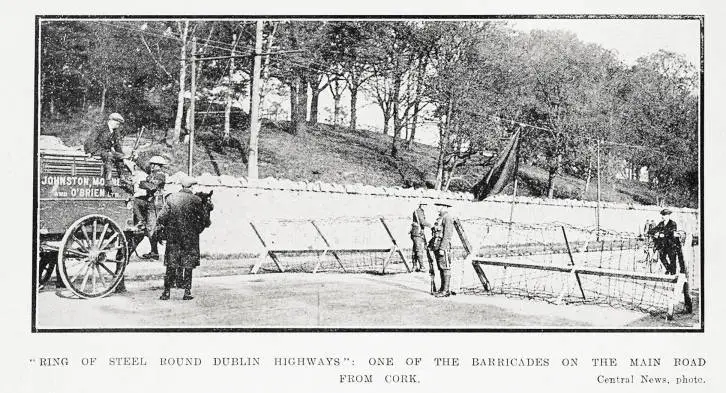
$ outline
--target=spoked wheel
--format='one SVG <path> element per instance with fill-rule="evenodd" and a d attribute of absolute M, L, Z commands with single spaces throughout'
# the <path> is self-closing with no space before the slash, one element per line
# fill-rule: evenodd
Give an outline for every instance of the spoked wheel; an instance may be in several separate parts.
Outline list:
<path fill-rule="evenodd" d="M 83 298 L 89 298 L 102 297 L 112 292 L 123 278 L 124 271 L 129 259 L 128 243 L 123 231 L 109 218 L 102 215 L 89 215 L 75 221 L 66 232 L 59 247 L 58 262 L 59 273 L 66 287 L 76 295 Z"/>

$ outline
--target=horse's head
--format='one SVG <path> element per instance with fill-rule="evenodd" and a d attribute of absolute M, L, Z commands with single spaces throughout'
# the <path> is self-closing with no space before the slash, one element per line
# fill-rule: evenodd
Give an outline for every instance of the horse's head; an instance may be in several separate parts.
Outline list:
<path fill-rule="evenodd" d="M 211 212 L 214 208 L 214 206 L 212 202 L 212 197 L 214 190 L 212 190 L 207 193 L 202 191 L 199 191 L 194 194 L 201 199 L 204 207 L 207 212 Z"/>

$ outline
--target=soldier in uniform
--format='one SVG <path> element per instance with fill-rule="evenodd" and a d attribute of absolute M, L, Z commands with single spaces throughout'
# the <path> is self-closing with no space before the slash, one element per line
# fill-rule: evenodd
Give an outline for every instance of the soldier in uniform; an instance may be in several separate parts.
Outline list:
<path fill-rule="evenodd" d="M 432 230 L 432 238 L 429 246 L 435 253 L 441 280 L 440 290 L 433 295 L 437 297 L 447 297 L 451 295 L 450 287 L 451 277 L 451 243 L 454 230 L 454 224 L 453 219 L 448 209 L 452 206 L 446 203 L 435 203 L 440 208 L 438 217 Z"/>
<path fill-rule="evenodd" d="M 209 212 L 205 207 L 201 198 L 192 193 L 191 188 L 196 182 L 192 177 L 186 177 L 181 180 L 182 188 L 179 192 L 169 195 L 166 199 L 165 205 L 158 216 L 157 227 L 162 227 L 165 234 L 166 246 L 164 260 L 166 271 L 164 279 L 164 290 L 159 300 L 168 300 L 170 296 L 170 289 L 174 283 L 181 282 L 181 287 L 185 289 L 183 300 L 191 300 L 192 273 L 194 268 L 200 265 L 199 234 L 211 224 L 209 217 Z"/>
<path fill-rule="evenodd" d="M 111 113 L 106 123 L 96 128 L 89 136 L 84 145 L 84 151 L 89 154 L 100 157 L 103 163 L 103 173 L 105 181 L 105 188 L 107 193 L 111 193 L 112 171 L 115 167 L 121 179 L 122 185 L 128 189 L 131 185 L 129 181 L 122 177 L 126 170 L 123 163 L 124 156 L 120 140 L 119 130 L 124 122 L 124 118 L 119 113 Z"/>
<path fill-rule="evenodd" d="M 431 227 L 430 223 L 426 221 L 425 213 L 423 207 L 425 205 L 422 201 L 413 213 L 410 234 L 413 244 L 413 256 L 412 261 L 415 271 L 419 272 L 424 271 L 426 273 L 427 269 L 424 264 L 424 260 L 428 260 L 424 235 L 424 228 Z"/>
<path fill-rule="evenodd" d="M 656 250 L 660 250 L 660 261 L 666 269 L 666 274 L 676 274 L 677 259 L 680 265 L 680 272 L 685 274 L 685 268 L 683 258 L 678 258 L 679 254 L 682 255 L 680 240 L 674 235 L 677 230 L 677 223 L 669 218 L 672 213 L 668 208 L 661 211 L 662 220 L 648 231 L 648 234 L 653 237 Z"/>
<path fill-rule="evenodd" d="M 159 259 L 158 248 L 159 238 L 157 240 L 155 228 L 159 210 L 164 206 L 163 199 L 163 191 L 166 181 L 166 175 L 163 170 L 164 166 L 168 163 L 162 156 L 154 156 L 149 160 L 147 168 L 143 171 L 147 173 L 146 179 L 141 181 L 133 202 L 133 209 L 135 222 L 138 230 L 144 230 L 145 234 L 149 239 L 151 248 L 150 252 L 142 256 L 143 259 Z"/>

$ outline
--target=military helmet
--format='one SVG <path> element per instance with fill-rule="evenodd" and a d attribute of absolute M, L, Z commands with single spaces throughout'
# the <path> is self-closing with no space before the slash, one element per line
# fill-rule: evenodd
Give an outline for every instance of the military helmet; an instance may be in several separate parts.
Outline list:
<path fill-rule="evenodd" d="M 149 164 L 167 165 L 167 163 L 165 159 L 163 157 L 159 156 L 154 156 L 149 160 Z"/>

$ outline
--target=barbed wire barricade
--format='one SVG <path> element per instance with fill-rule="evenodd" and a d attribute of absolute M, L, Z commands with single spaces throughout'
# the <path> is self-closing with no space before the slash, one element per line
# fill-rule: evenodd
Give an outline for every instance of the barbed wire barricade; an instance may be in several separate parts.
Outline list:
<path fill-rule="evenodd" d="M 410 244 L 404 241 L 404 233 L 410 224 L 405 217 L 362 217 L 355 218 L 272 220 L 251 221 L 250 225 L 263 246 L 264 250 L 251 273 L 281 271 L 293 272 L 366 273 L 383 274 L 410 272 Z"/>
<path fill-rule="evenodd" d="M 650 313 L 671 312 L 678 288 L 684 283 L 692 296 L 700 290 L 700 268 L 698 250 L 686 236 L 684 255 L 687 273 L 683 277 L 667 276 L 650 239 L 643 234 L 608 231 L 597 231 L 592 228 L 582 228 L 560 223 L 521 224 L 479 219 L 462 221 L 471 239 L 478 242 L 471 271 L 466 264 L 462 267 L 462 276 L 460 289 L 463 293 L 486 294 L 500 294 L 557 303 L 595 304 L 626 308 Z M 465 253 L 462 249 L 457 258 L 464 259 Z"/>
<path fill-rule="evenodd" d="M 684 277 L 667 276 L 650 239 L 644 234 L 599 230 L 558 222 L 526 224 L 483 218 L 457 220 L 457 233 L 452 240 L 454 264 L 452 270 L 452 289 L 463 294 L 497 294 L 560 303 L 597 304 L 652 313 L 668 311 L 674 300 L 674 289 L 685 281 L 690 294 L 697 294 L 700 289 L 700 250 L 687 235 L 683 251 L 687 273 Z M 381 216 L 316 219 L 250 220 L 250 226 L 263 248 L 250 273 L 282 272 L 395 274 L 411 272 L 412 253 L 409 233 L 411 218 L 402 216 Z M 487 278 L 484 286 L 482 274 Z"/>

